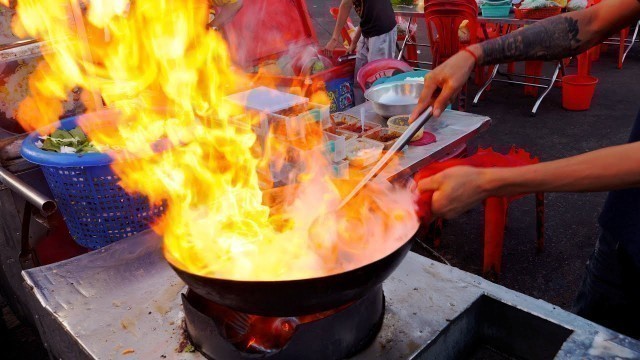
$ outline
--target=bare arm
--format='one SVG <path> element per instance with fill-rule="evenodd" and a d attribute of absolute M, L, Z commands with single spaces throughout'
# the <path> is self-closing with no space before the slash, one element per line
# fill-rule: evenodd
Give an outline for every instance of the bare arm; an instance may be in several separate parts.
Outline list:
<path fill-rule="evenodd" d="M 478 65 L 488 65 L 523 60 L 541 60 L 558 59 L 578 54 L 604 39 L 610 34 L 632 24 L 640 17 L 640 2 L 636 0 L 608 0 L 590 8 L 550 18 L 525 27 L 510 34 L 468 47 L 478 57 Z M 412 120 L 430 105 L 434 104 L 434 116 L 439 116 L 452 98 L 457 95 L 467 81 L 476 62 L 474 57 L 466 52 L 460 52 L 425 76 L 425 86 L 418 105 L 412 114 Z M 442 90 L 437 99 L 431 98 L 438 87 Z"/>
<path fill-rule="evenodd" d="M 341 30 L 345 25 L 349 16 L 351 10 L 353 6 L 353 0 L 342 0 L 339 9 L 339 13 L 337 17 L 336 24 L 332 33 L 332 37 L 329 41 L 325 47 L 328 50 L 333 50 L 341 43 L 339 39 L 340 39 Z"/>
<path fill-rule="evenodd" d="M 508 196 L 522 193 L 537 192 L 568 192 L 605 191 L 640 186 L 640 142 L 601 149 L 569 158 L 518 168 L 502 169 L 487 173 L 488 177 L 486 191 L 489 195 Z"/>
<path fill-rule="evenodd" d="M 351 44 L 347 52 L 349 54 L 353 53 L 356 51 L 358 42 L 359 42 L 361 35 L 361 29 L 362 28 L 358 27 L 355 32 L 353 36 Z"/>
<path fill-rule="evenodd" d="M 576 192 L 612 190 L 640 186 L 640 142 L 606 148 L 564 159 L 516 168 L 488 168 L 458 167 L 452 168 L 420 182 L 417 188 L 421 191 L 434 191 L 432 210 L 435 215 L 449 218 L 457 216 L 489 196 L 507 196 L 535 192 Z"/>
<path fill-rule="evenodd" d="M 237 0 L 237 2 L 228 4 L 220 8 L 213 21 L 209 22 L 209 26 L 215 28 L 219 28 L 223 26 L 231 20 L 235 15 L 243 6 L 243 0 Z"/>

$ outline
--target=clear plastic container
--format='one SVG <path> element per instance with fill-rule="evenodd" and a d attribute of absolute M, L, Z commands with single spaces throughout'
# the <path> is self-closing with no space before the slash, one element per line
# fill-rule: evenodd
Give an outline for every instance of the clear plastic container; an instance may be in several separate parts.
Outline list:
<path fill-rule="evenodd" d="M 330 109 L 329 105 L 324 105 L 309 103 L 308 106 L 302 107 L 297 106 L 280 111 L 276 113 L 272 113 L 268 114 L 269 124 L 272 128 L 276 136 L 290 140 L 304 138 L 306 134 L 306 126 L 308 122 L 320 122 L 323 124 L 329 123 Z"/>
<path fill-rule="evenodd" d="M 370 133 L 364 136 L 365 138 L 380 142 L 384 144 L 384 150 L 389 150 L 402 134 L 396 131 L 394 131 L 388 128 L 381 128 Z"/>
<path fill-rule="evenodd" d="M 360 120 L 357 116 L 341 113 L 335 113 L 331 115 L 331 124 L 337 127 L 339 127 L 360 122 Z"/>
<path fill-rule="evenodd" d="M 357 137 L 358 139 L 358 134 L 345 130 L 337 129 L 336 132 L 336 134 L 344 137 L 346 142 L 349 142 L 355 140 Z"/>
<path fill-rule="evenodd" d="M 341 136 L 345 137 L 345 140 L 348 141 L 352 140 L 358 137 L 358 134 L 354 133 L 350 131 L 339 129 L 336 127 L 332 125 L 329 126 L 324 128 L 323 131 L 334 135 Z"/>
<path fill-rule="evenodd" d="M 380 124 L 365 121 L 363 125 L 359 122 L 358 123 L 350 124 L 338 127 L 339 131 L 340 130 L 348 131 L 355 134 L 359 137 L 361 137 L 372 132 L 382 128 Z"/>
<path fill-rule="evenodd" d="M 333 178 L 340 179 L 349 179 L 350 174 L 349 173 L 349 161 L 347 160 L 340 160 L 342 161 L 332 163 L 330 166 L 331 166 L 331 174 Z"/>
<path fill-rule="evenodd" d="M 346 140 L 344 136 L 337 135 L 327 132 L 323 132 L 324 148 L 325 153 L 329 160 L 334 162 L 343 161 L 346 157 Z"/>
<path fill-rule="evenodd" d="M 359 138 L 352 141 L 347 144 L 347 158 L 351 165 L 358 167 L 365 167 L 372 164 L 377 161 L 380 157 L 384 148 L 384 144 L 380 143 L 380 142 L 365 138 Z"/>
<path fill-rule="evenodd" d="M 409 115 L 400 115 L 389 118 L 387 123 L 389 130 L 401 133 L 404 133 L 409 127 Z M 421 139 L 424 134 L 424 127 L 418 131 L 418 132 L 410 141 L 415 141 Z"/>

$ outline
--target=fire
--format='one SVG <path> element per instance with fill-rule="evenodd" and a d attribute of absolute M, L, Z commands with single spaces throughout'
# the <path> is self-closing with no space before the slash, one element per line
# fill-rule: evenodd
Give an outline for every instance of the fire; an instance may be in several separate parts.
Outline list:
<path fill-rule="evenodd" d="M 76 85 L 84 89 L 83 98 L 90 109 L 99 110 L 106 106 L 110 112 L 97 111 L 84 118 L 81 125 L 98 148 L 111 153 L 115 160 L 112 167 L 127 192 L 145 194 L 153 204 L 166 204 L 167 212 L 153 227 L 164 238 L 164 254 L 171 263 L 187 271 L 205 276 L 242 280 L 269 280 L 298 279 L 326 275 L 356 268 L 385 256 L 407 240 L 417 228 L 412 192 L 381 183 L 370 186 L 344 209 L 334 212 L 341 199 L 357 180 L 357 173 L 348 181 L 334 182 L 327 169 L 327 162 L 321 150 L 322 134 L 320 122 L 305 122 L 305 137 L 294 141 L 279 138 L 275 128 L 262 144 L 248 125 L 259 121 L 224 100 L 226 96 L 250 86 L 250 79 L 231 63 L 226 43 L 218 32 L 205 29 L 208 13 L 207 0 L 138 0 L 130 3 L 124 0 L 19 0 L 14 32 L 45 40 L 52 46 L 30 80 L 31 95 L 19 106 L 18 117 L 24 128 L 34 129 L 57 120 L 62 110 L 60 103 Z M 258 170 L 289 163 L 292 148 L 296 149 L 296 170 L 291 176 L 296 185 L 274 189 L 262 189 Z"/>

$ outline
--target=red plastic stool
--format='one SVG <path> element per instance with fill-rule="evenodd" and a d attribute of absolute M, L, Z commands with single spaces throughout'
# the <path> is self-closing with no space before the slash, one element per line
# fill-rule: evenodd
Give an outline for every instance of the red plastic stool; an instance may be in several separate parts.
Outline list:
<path fill-rule="evenodd" d="M 541 77 L 544 63 L 543 61 L 525 61 L 525 71 L 526 75 L 533 77 L 528 79 L 529 82 L 533 84 L 539 84 L 539 79 L 533 78 L 534 77 Z M 534 86 L 526 85 L 524 87 L 524 94 L 534 97 L 538 97 L 538 87 Z"/>
<path fill-rule="evenodd" d="M 504 240 L 504 231 L 506 224 L 508 204 L 524 195 L 511 197 L 492 197 L 484 200 L 485 219 L 483 265 L 483 276 L 499 275 L 501 271 L 502 251 Z M 481 149 L 474 155 L 464 159 L 455 159 L 438 163 L 433 163 L 416 174 L 415 178 L 416 182 L 434 175 L 449 168 L 462 165 L 480 167 L 508 167 L 523 166 L 538 163 L 538 159 L 533 157 L 526 151 L 514 148 L 506 155 L 497 153 L 490 149 Z M 431 205 L 432 192 L 426 192 L 421 194 L 418 204 L 419 205 L 418 216 L 425 222 L 429 224 L 433 219 L 435 223 L 432 227 L 432 232 L 435 236 L 434 241 L 434 246 L 438 247 L 440 242 L 440 236 L 442 229 L 442 220 L 432 218 Z M 544 247 L 544 193 L 536 193 L 536 222 L 537 226 L 536 246 L 539 253 Z"/>

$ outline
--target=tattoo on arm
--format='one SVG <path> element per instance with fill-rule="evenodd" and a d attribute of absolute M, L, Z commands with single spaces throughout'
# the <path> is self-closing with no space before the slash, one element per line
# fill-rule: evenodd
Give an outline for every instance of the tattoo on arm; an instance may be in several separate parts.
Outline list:
<path fill-rule="evenodd" d="M 480 44 L 483 52 L 479 65 L 488 65 L 513 61 L 532 60 L 552 60 L 575 55 L 583 50 L 583 43 L 578 36 L 580 31 L 577 19 L 567 16 L 556 16 L 521 29 L 504 36 L 484 42 Z"/>

